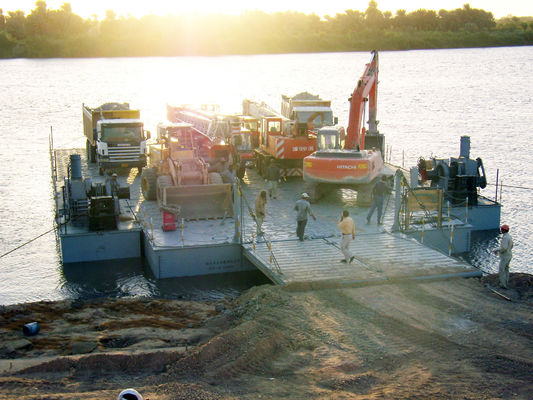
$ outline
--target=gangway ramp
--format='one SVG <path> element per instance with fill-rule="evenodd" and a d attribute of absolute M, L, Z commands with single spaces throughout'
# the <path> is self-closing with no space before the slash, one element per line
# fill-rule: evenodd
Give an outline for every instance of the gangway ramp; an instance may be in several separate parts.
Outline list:
<path fill-rule="evenodd" d="M 359 234 L 350 248 L 356 259 L 350 264 L 340 262 L 343 256 L 339 248 L 339 238 L 325 238 L 309 239 L 302 242 L 298 240 L 288 240 L 272 241 L 269 246 L 268 241 L 258 241 L 255 246 L 251 243 L 244 244 L 244 255 L 275 283 L 282 285 L 301 282 L 335 282 L 341 284 L 388 281 L 410 279 L 479 276 L 481 272 L 469 264 L 443 254 L 436 250 L 427 247 L 412 239 L 386 232 L 372 234 Z"/>

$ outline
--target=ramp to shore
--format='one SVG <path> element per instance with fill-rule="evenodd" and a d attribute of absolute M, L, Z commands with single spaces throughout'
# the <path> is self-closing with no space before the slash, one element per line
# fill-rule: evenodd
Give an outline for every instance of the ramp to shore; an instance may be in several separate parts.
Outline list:
<path fill-rule="evenodd" d="M 465 262 L 447 256 L 436 250 L 427 247 L 412 239 L 386 232 L 358 235 L 350 248 L 355 258 L 351 264 L 339 262 L 343 257 L 338 244 L 339 238 L 321 238 L 309 239 L 302 242 L 298 240 L 283 240 L 270 242 L 262 240 L 255 244 L 255 250 L 253 243 L 244 244 L 244 256 L 249 260 L 275 283 L 282 284 L 310 282 L 334 282 L 340 284 L 367 283 L 396 280 L 478 276 L 482 273 Z"/>

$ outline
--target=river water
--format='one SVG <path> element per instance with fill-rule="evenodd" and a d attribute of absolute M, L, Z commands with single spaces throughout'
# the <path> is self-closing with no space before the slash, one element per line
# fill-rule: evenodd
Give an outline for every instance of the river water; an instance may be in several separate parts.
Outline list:
<path fill-rule="evenodd" d="M 346 125 L 349 105 L 347 100 L 371 56 L 367 52 L 210 57 L 0 60 L 2 87 L 0 99 L 0 191 L 2 204 L 0 210 L 0 304 L 97 296 L 170 296 L 203 299 L 238 293 L 250 285 L 264 282 L 258 274 L 245 274 L 234 277 L 196 278 L 156 282 L 147 274 L 142 262 L 108 263 L 64 269 L 60 262 L 55 236 L 52 230 L 54 209 L 49 166 L 48 137 L 52 129 L 56 148 L 84 147 L 81 107 L 83 102 L 92 107 L 111 101 L 127 102 L 140 110 L 147 129 L 155 133 L 156 123 L 165 120 L 165 104 L 219 103 L 223 112 L 240 112 L 243 98 L 265 101 L 279 110 L 281 94 L 293 95 L 305 90 L 332 101 L 332 107 L 341 125 Z M 412 167 L 420 156 L 445 158 L 458 155 L 460 135 L 471 136 L 471 158 L 482 157 L 490 185 L 481 193 L 493 199 L 497 168 L 504 187 L 502 195 L 502 222 L 510 224 L 515 243 L 511 272 L 533 272 L 533 267 L 529 261 L 533 246 L 527 238 L 532 234 L 533 182 L 530 136 L 533 125 L 533 47 L 425 50 L 380 53 L 380 70 L 378 104 L 379 129 L 392 149 L 392 163 Z M 487 271 L 497 270 L 497 260 L 490 252 L 497 244 L 497 238 L 490 236 L 478 241 L 470 256 L 471 262 Z"/>

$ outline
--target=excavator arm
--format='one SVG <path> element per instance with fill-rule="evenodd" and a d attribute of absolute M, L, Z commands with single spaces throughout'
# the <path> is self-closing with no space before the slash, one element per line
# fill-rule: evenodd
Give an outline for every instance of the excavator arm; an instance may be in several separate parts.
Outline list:
<path fill-rule="evenodd" d="M 373 132 L 377 131 L 376 121 L 377 101 L 378 67 L 378 55 L 377 51 L 372 51 L 373 56 L 371 62 L 367 64 L 364 73 L 353 92 L 350 100 L 350 106 L 349 119 L 345 144 L 345 149 L 364 149 L 364 143 L 363 116 L 365 109 L 365 104 L 368 98 L 369 104 L 369 131 Z"/>

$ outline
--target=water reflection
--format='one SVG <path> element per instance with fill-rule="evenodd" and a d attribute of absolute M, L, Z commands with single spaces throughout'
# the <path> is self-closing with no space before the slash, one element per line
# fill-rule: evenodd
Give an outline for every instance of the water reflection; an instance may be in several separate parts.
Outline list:
<path fill-rule="evenodd" d="M 204 301 L 215 301 L 227 296 L 235 297 L 251 287 L 269 283 L 268 279 L 258 271 L 252 271 L 194 277 L 173 278 L 158 280 L 154 278 L 149 267 L 144 259 L 138 258 L 103 261 L 93 263 L 71 263 L 63 265 L 59 287 L 61 294 L 64 298 L 83 299 L 102 297 L 152 297 Z"/>
<path fill-rule="evenodd" d="M 472 232 L 471 240 L 471 250 L 465 257 L 466 260 L 474 266 L 486 273 L 494 273 L 498 271 L 499 258 L 493 252 L 499 245 L 499 234 L 498 230 L 492 230 L 490 231 Z"/>

